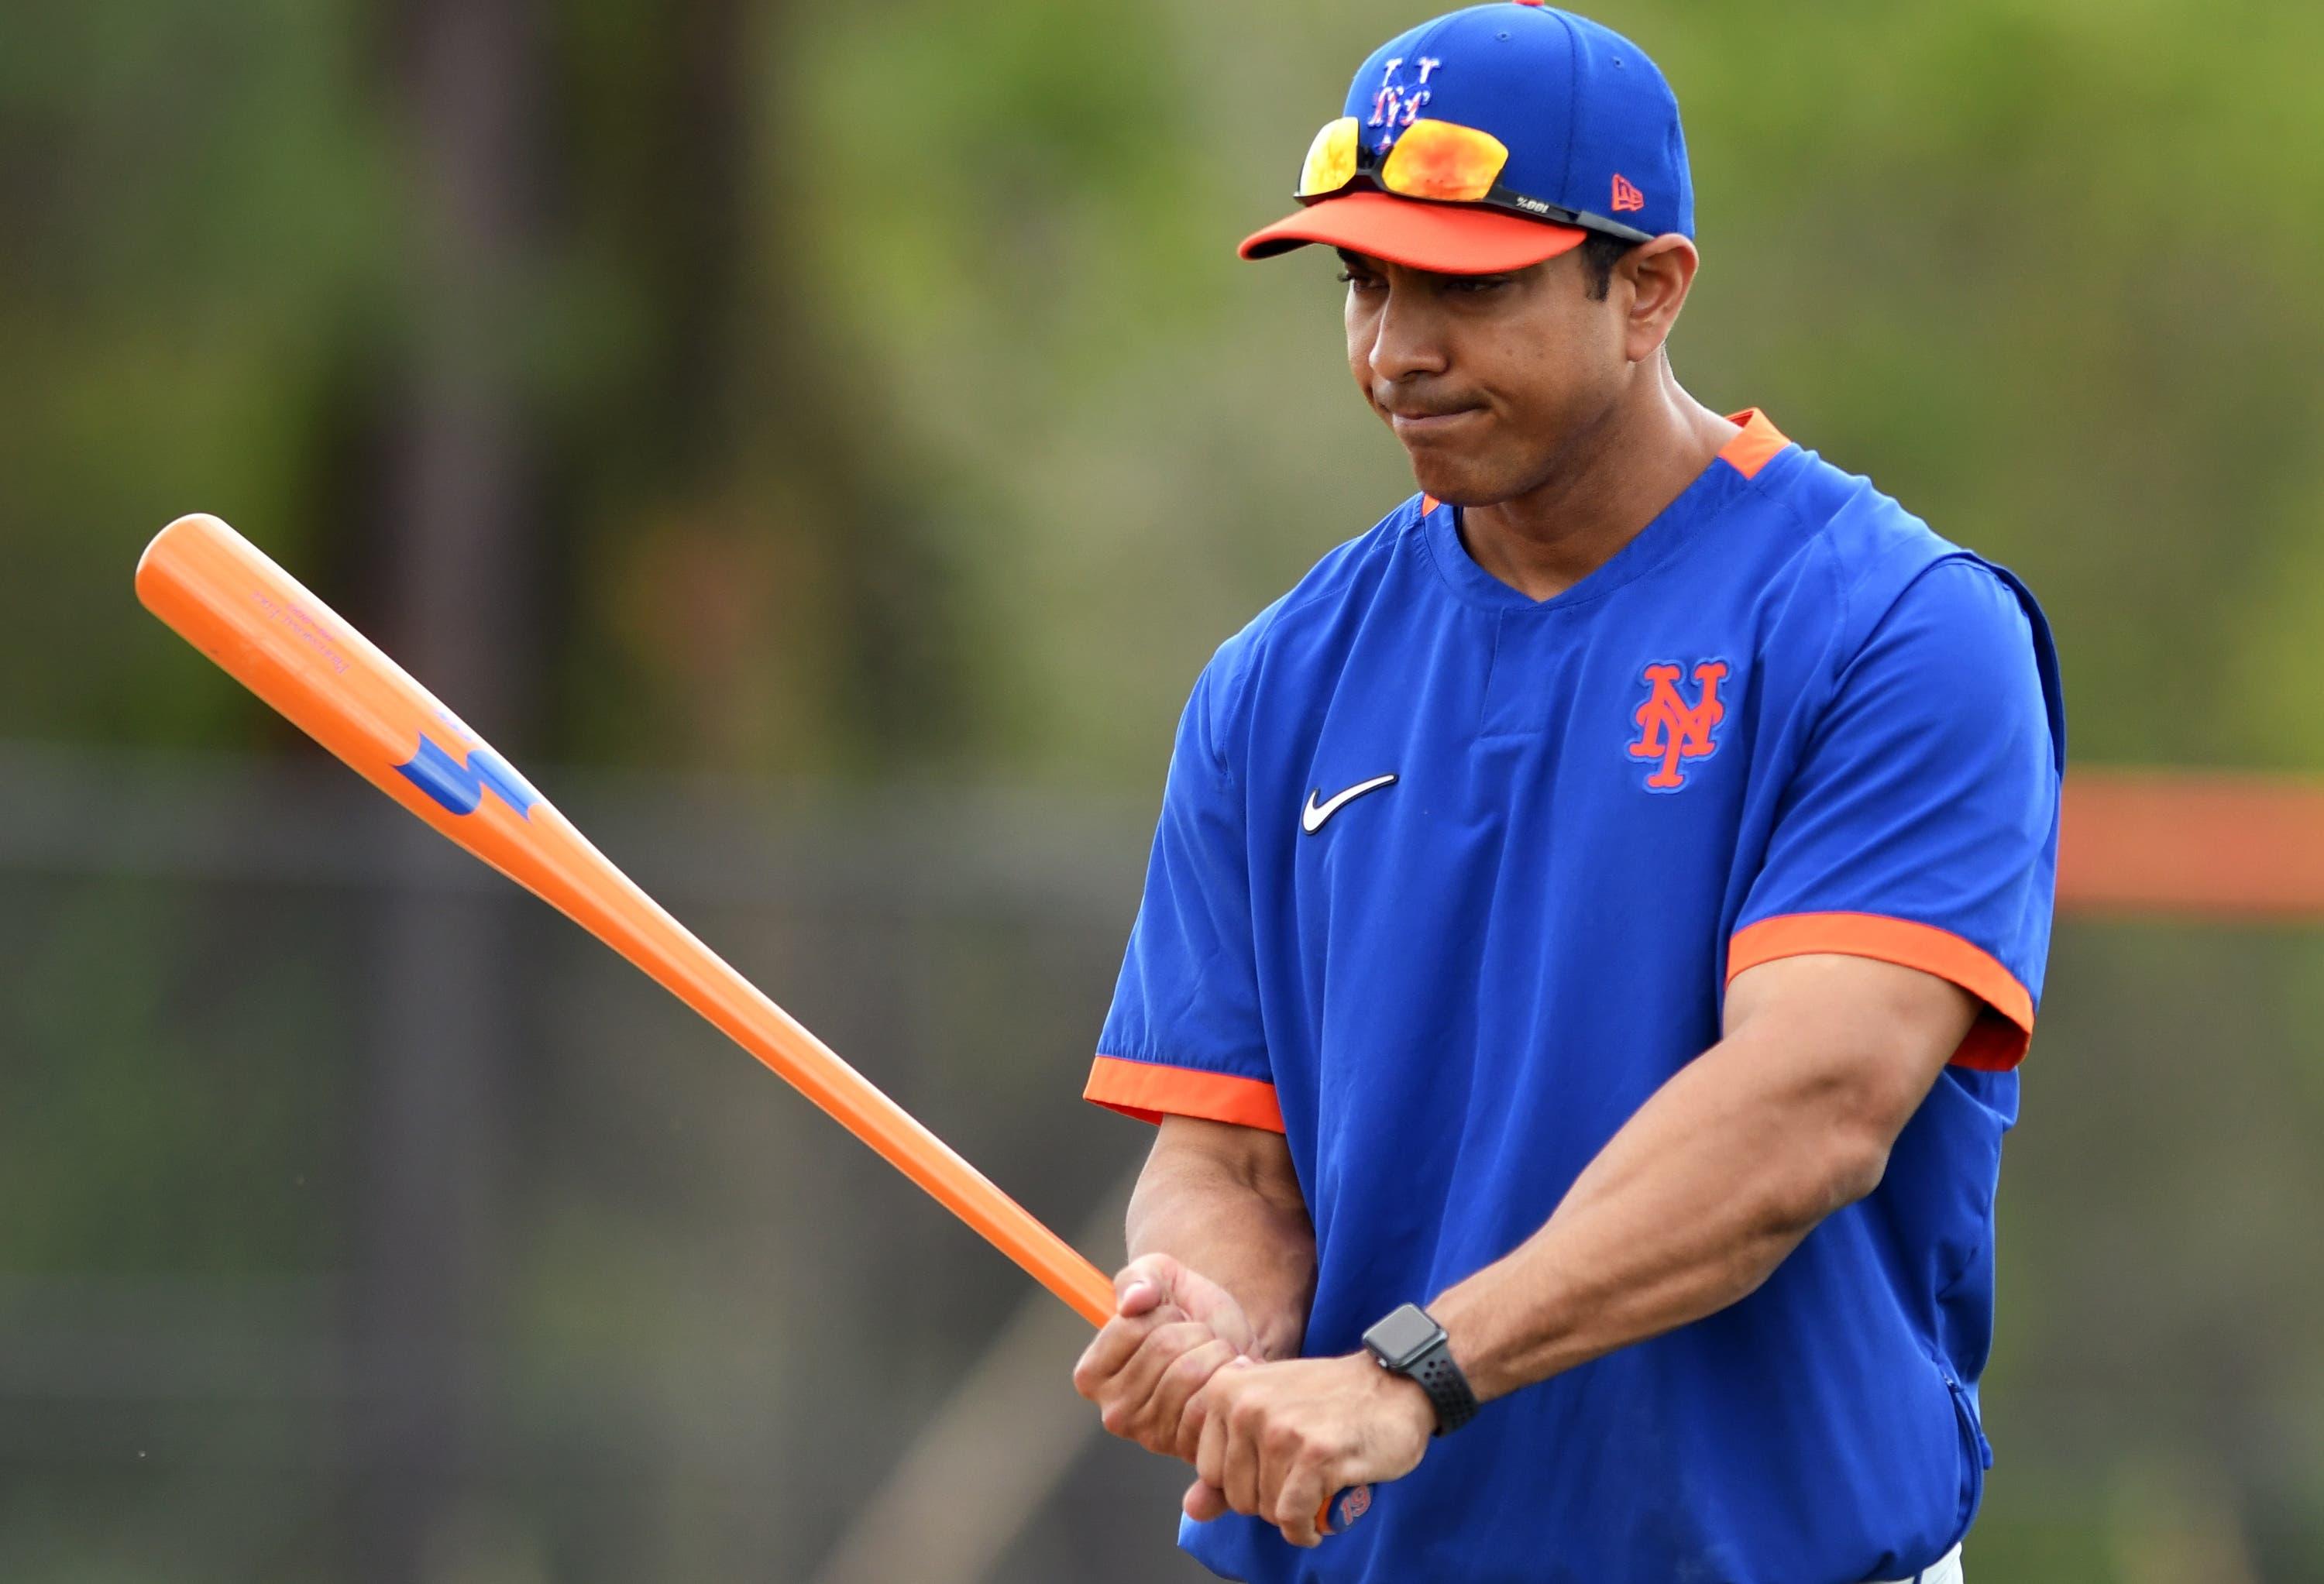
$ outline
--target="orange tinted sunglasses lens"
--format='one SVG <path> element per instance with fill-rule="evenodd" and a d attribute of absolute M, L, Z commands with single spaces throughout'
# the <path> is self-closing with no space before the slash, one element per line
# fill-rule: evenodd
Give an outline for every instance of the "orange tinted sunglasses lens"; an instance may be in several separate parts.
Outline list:
<path fill-rule="evenodd" d="M 1356 174 L 1359 145 L 1359 125 L 1355 117 L 1344 116 L 1325 124 L 1316 134 L 1304 161 L 1297 196 L 1304 198 L 1333 192 L 1348 184 Z"/>
<path fill-rule="evenodd" d="M 1508 159 L 1506 145 L 1486 132 L 1448 122 L 1419 118 L 1399 134 L 1379 172 L 1381 187 L 1401 196 L 1447 201 L 1471 202 L 1482 200 L 1491 191 Z"/>

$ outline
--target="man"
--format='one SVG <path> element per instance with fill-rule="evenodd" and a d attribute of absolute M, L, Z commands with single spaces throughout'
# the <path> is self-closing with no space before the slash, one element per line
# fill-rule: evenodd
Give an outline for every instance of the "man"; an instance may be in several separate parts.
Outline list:
<path fill-rule="evenodd" d="M 1422 493 L 1340 549 L 1216 653 L 1180 723 L 1144 898 L 1087 1095 L 1160 1127 L 1131 1209 L 1119 1306 L 1074 1376 L 1111 1431 L 1194 1464 L 1181 1544 L 1222 1577 L 1251 1580 L 1767 1584 L 1954 1579 L 1988 1459 L 1976 1395 L 1991 1334 L 1993 1193 L 2047 951 L 2063 728 L 2043 620 L 2024 587 L 1748 412 L 1721 419 L 1679 388 L 1663 349 L 1698 267 L 1677 105 L 1646 54 L 1593 23 L 1540 6 L 1499 3 L 1430 21 L 1375 52 L 1303 168 L 1300 211 L 1243 243 L 1250 258 L 1318 243 L 1342 256 L 1351 372 L 1406 451 Z"/>

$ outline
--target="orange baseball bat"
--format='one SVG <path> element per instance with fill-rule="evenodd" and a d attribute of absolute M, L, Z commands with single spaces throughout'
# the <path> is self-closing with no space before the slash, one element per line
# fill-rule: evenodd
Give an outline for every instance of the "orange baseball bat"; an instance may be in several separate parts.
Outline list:
<path fill-rule="evenodd" d="M 568 916 L 696 1010 L 987 1239 L 1092 1324 L 1102 1326 L 1116 1312 L 1112 1282 L 704 944 L 603 855 L 518 772 L 390 658 L 220 519 L 193 513 L 169 524 L 149 545 L 136 566 L 135 587 L 145 606 L 254 693 L 434 829 Z M 1369 1506 L 1369 1490 L 1360 1487 L 1333 1498 L 1344 1526 Z"/>
<path fill-rule="evenodd" d="M 640 967 L 854 1134 L 1091 1322 L 1102 1326 L 1115 1311 L 1112 1282 L 704 944 L 612 863 L 504 760 L 390 658 L 220 519 L 197 513 L 176 520 L 153 539 L 136 567 L 135 588 L 147 608 L 276 710 L 439 833 L 547 901 Z"/>

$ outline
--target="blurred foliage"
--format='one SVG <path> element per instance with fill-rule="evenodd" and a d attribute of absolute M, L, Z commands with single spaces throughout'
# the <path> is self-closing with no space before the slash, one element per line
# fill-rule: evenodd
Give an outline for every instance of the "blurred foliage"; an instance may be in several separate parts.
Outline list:
<path fill-rule="evenodd" d="M 1384 0 L 831 5 L 545 0 L 528 13 L 522 236 L 477 336 L 511 368 L 542 545 L 543 716 L 476 723 L 517 757 L 768 776 L 986 778 L 1155 795 L 1178 703 L 1212 646 L 1409 488 L 1398 455 L 1345 385 L 1328 260 L 1239 264 L 1232 242 L 1283 207 L 1296 157 L 1369 47 L 1419 14 Z M 2078 759 L 2324 769 L 2305 659 L 2324 616 L 2323 355 L 2324 167 L 2324 8 L 2290 4 L 1973 0 L 1941 6 L 1606 0 L 1595 14 L 1655 53 L 1686 108 L 1706 264 L 1673 350 L 1681 379 L 1713 406 L 1749 406 L 2033 583 L 2061 635 Z M 144 539 L 185 510 L 220 512 L 366 627 L 380 611 L 399 410 L 420 357 L 430 226 L 403 71 L 419 7 L 345 0 L 120 0 L 9 9 L 0 36 L 0 737 L 184 749 L 278 743 L 284 731 L 134 609 L 127 576 Z M 2324 1570 L 2324 1355 L 2292 1319 L 2318 1310 L 2319 944 L 2311 936 L 2119 928 L 2065 932 L 2005 1195 L 2005 1312 L 1989 1403 L 2002 1457 L 1971 1568 L 1984 1580 L 2303 1579 Z M 187 896 L 124 879 L 24 893 L 0 937 L 11 1086 L 0 1097 L 0 1264 L 14 1274 L 289 1275 L 330 1266 L 349 1193 L 327 1163 L 350 1094 L 305 1053 L 327 1042 L 359 945 L 320 924 L 225 962 Z M 626 1183 L 582 1147 L 521 1213 L 539 1237 L 510 1285 L 548 1441 L 578 1414 L 626 1438 L 634 1404 L 553 1393 L 607 1352 L 712 1358 L 660 1384 L 722 1424 L 727 1377 L 760 1381 L 772 1344 L 725 1353 L 657 1305 L 688 1281 L 722 1285 L 733 1322 L 785 1297 L 744 1271 L 760 1221 L 700 1227 L 723 1181 Z M 164 1577 L 178 1522 L 224 1499 L 245 1430 L 226 1423 L 106 1536 L 113 1570 L 83 1571 L 74 1544 L 122 1513 L 40 1460 L 92 1457 L 60 1410 L 0 1433 L 19 1480 L 0 1501 L 0 1543 L 67 1577 Z M 730 1472 L 630 1490 L 630 1465 L 579 1469 L 554 1539 L 484 1528 L 483 1577 L 681 1572 L 757 1509 Z M 1010 1103 L 1073 1080 L 1079 1006 L 973 927 L 940 958 Z M 327 1496 L 302 1493 L 202 1577 L 327 1576 Z M 924 1412 L 972 1336 L 912 1354 L 925 1377 L 886 1383 L 896 1418 Z M 809 1482 L 828 1508 L 885 1455 L 859 1431 Z M 664 1450 L 681 1469 L 772 1453 L 765 1428 Z M 827 979 L 876 983 L 881 944 Z M 757 1113 L 717 1158 L 756 1162 Z M 968 1154 L 1010 1148 L 1003 1105 Z"/>
<path fill-rule="evenodd" d="M 1185 683 L 1214 641 L 1405 492 L 1400 460 L 1342 385 L 1326 262 L 1240 266 L 1231 241 L 1280 207 L 1291 162 L 1365 46 L 1409 7 L 1186 0 L 1123 12 L 1045 0 L 747 12 L 735 28 L 736 124 L 693 115 L 678 13 L 598 0 L 540 14 L 540 209 L 523 276 L 496 331 L 514 346 L 564 573 L 557 715 L 533 739 L 567 755 L 770 770 L 905 763 L 1148 784 Z M 1944 7 L 1700 7 L 1619 0 L 1600 13 L 1655 49 L 1683 94 L 1697 174 L 1705 270 L 1674 349 L 1682 377 L 1715 406 L 1766 405 L 1788 430 L 2029 577 L 2052 610 L 2068 656 L 2078 751 L 2086 758 L 2316 768 L 2324 749 L 2282 726 L 2302 693 L 2300 653 L 2324 612 L 2322 304 L 2310 288 L 2324 214 L 2292 198 L 2316 186 L 2324 106 L 2308 88 L 2324 12 L 1990 0 Z M 146 4 L 25 10 L 0 57 L 0 340 L 14 376 L 0 396 L 0 530 L 15 571 L 0 593 L 6 731 L 63 738 L 220 742 L 262 728 L 143 630 L 116 639 L 124 566 L 151 529 L 186 508 L 217 509 L 357 611 L 340 541 L 376 504 L 364 440 L 399 367 L 412 252 L 402 126 L 383 87 L 393 29 L 361 6 Z M 896 695 L 927 697 L 934 720 L 877 707 Z"/>

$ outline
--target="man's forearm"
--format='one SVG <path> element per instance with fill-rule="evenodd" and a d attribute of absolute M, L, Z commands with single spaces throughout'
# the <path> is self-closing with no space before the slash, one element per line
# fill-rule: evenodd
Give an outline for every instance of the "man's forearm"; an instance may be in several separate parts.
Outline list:
<path fill-rule="evenodd" d="M 1254 1181 L 1252 1174 L 1209 1159 L 1157 1153 L 1141 1175 L 1130 1202 L 1127 1224 L 1130 1257 L 1166 1253 L 1223 1287 L 1240 1305 L 1267 1358 L 1292 1358 L 1299 1349 L 1314 1290 L 1316 1260 L 1313 1228 L 1304 1206 L 1279 1184 Z"/>
<path fill-rule="evenodd" d="M 1579 1178 L 1547 1223 L 1515 1252 L 1445 1292 L 1430 1308 L 1449 1333 L 1454 1356 L 1481 1399 L 1503 1394 L 1716 1312 L 1752 1293 L 1822 1218 L 1877 1187 L 1895 1131 L 1925 1090 L 1868 1094 L 1845 1069 L 1802 1059 L 1775 1041 L 1745 1035 L 1728 1038 L 1674 1077 L 1631 1119 Z"/>

